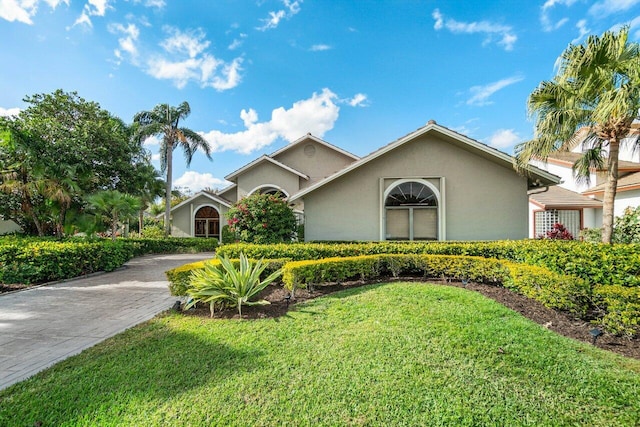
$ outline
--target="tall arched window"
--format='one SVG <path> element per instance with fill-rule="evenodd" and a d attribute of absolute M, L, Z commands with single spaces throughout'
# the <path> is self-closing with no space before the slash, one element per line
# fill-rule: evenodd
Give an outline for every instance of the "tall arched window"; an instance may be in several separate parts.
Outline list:
<path fill-rule="evenodd" d="M 253 194 L 257 193 L 264 194 L 277 195 L 281 198 L 284 199 L 288 198 L 289 195 L 283 190 L 275 186 L 269 185 L 265 185 L 252 190 L 249 194 Z"/>
<path fill-rule="evenodd" d="M 426 182 L 414 181 L 402 181 L 385 193 L 385 239 L 390 240 L 438 240 L 438 198 L 436 192 Z"/>
<path fill-rule="evenodd" d="M 218 211 L 214 208 L 210 206 L 203 206 L 195 212 L 194 225 L 195 237 L 218 238 L 220 237 L 220 217 Z"/>

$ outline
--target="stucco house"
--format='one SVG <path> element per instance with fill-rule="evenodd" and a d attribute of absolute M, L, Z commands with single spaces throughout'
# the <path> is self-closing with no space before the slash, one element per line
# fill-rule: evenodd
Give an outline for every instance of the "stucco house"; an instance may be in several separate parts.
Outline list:
<path fill-rule="evenodd" d="M 528 236 L 527 214 L 529 190 L 558 184 L 561 178 L 531 165 L 526 176 L 516 173 L 511 156 L 431 121 L 426 125 L 360 159 L 311 135 L 307 135 L 270 155 L 263 156 L 225 177 L 234 184 L 214 194 L 200 193 L 172 209 L 174 235 L 216 235 L 220 231 L 214 225 L 234 201 L 254 191 L 279 191 L 286 196 L 290 204 L 304 215 L 305 240 L 473 240 L 520 239 Z M 208 208 L 209 219 L 204 219 L 204 208 Z M 199 233 L 203 226 L 213 233 Z"/>
<path fill-rule="evenodd" d="M 544 234 L 552 228 L 555 223 L 562 223 L 577 239 L 581 229 L 602 227 L 604 186 L 606 178 L 606 170 L 591 169 L 588 180 L 579 180 L 574 177 L 572 167 L 581 156 L 581 151 L 587 143 L 581 141 L 568 151 L 554 153 L 546 162 L 534 160 L 531 164 L 560 177 L 562 181 L 557 187 L 530 190 L 529 203 L 529 237 L 537 237 Z M 614 216 L 621 216 L 626 208 L 640 206 L 640 151 L 634 147 L 640 128 L 640 123 L 634 123 L 631 134 L 624 140 L 619 153 L 619 177 L 614 207 Z"/>

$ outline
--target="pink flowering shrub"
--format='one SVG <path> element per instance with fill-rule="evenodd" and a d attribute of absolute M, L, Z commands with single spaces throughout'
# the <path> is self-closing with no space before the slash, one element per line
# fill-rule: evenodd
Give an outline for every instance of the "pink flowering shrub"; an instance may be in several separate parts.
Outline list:
<path fill-rule="evenodd" d="M 285 242 L 290 242 L 295 234 L 297 224 L 294 213 L 284 200 L 276 195 L 255 193 L 236 202 L 226 214 L 229 231 L 234 235 L 236 240 L 241 242 L 265 244 Z"/>

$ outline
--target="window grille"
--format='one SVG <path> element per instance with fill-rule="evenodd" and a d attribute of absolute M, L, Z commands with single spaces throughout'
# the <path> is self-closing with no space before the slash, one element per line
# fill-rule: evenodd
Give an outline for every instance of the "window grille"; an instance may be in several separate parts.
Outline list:
<path fill-rule="evenodd" d="M 580 210 L 547 210 L 545 211 L 539 211 L 535 212 L 535 237 L 545 236 L 548 231 L 552 230 L 554 225 L 557 223 L 564 225 L 567 230 L 576 238 L 579 236 L 580 228 Z"/>

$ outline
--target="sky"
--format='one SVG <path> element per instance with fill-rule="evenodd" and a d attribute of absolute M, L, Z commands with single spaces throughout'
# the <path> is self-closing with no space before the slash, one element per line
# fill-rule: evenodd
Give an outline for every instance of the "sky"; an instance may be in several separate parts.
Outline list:
<path fill-rule="evenodd" d="M 199 152 L 188 168 L 179 149 L 174 152 L 174 186 L 193 193 L 205 188 L 225 188 L 225 176 L 264 154 L 269 154 L 309 133 L 361 157 L 425 125 L 430 120 L 512 155 L 514 145 L 533 137 L 533 123 L 526 110 L 527 97 L 542 81 L 554 78 L 556 60 L 569 44 L 582 44 L 587 37 L 629 25 L 631 41 L 640 41 L 640 0 L 496 0 L 456 1 L 402 0 L 0 0 L 0 115 L 12 115 L 25 108 L 24 97 L 60 89 L 77 94 L 130 123 L 135 113 L 166 103 L 175 106 L 187 100 L 192 114 L 181 124 L 203 135 L 212 147 L 212 162 Z M 151 138 L 144 143 L 159 168 L 158 140 Z"/>

